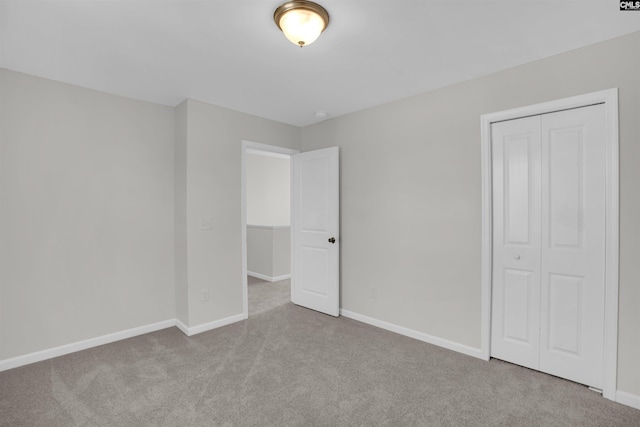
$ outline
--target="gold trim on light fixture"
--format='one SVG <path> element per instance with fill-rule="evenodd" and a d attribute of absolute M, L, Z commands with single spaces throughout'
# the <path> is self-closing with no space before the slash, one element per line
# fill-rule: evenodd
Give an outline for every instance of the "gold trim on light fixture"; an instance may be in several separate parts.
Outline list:
<path fill-rule="evenodd" d="M 329 24 L 329 14 L 323 7 L 316 3 L 305 0 L 292 0 L 282 4 L 274 11 L 274 20 L 276 24 L 289 40 L 293 43 L 302 47 L 313 43 Z"/>

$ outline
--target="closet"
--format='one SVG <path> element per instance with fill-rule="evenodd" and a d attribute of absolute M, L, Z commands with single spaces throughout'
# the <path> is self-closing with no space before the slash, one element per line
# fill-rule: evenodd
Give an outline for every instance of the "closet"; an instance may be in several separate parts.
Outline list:
<path fill-rule="evenodd" d="M 491 124 L 493 241 L 492 254 L 491 356 L 601 389 L 603 384 L 603 373 L 605 270 L 606 147 L 604 104 L 584 107 L 499 122 Z"/>

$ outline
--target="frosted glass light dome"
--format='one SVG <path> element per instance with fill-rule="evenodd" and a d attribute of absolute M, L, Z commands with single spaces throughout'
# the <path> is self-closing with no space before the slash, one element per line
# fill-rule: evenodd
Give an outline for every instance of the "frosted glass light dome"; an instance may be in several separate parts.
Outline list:
<path fill-rule="evenodd" d="M 274 19 L 279 28 L 283 31 L 285 37 L 294 44 L 301 47 L 306 46 L 314 42 L 324 30 L 328 24 L 329 20 L 328 12 L 318 4 L 309 1 L 299 0 L 287 2 L 278 7 L 274 14 Z"/>

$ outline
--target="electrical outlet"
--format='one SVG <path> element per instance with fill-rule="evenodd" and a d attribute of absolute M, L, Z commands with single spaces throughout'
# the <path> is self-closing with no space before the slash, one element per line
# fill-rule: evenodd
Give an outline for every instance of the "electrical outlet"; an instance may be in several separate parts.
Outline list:
<path fill-rule="evenodd" d="M 201 288 L 201 296 L 202 302 L 206 302 L 209 301 L 209 291 L 207 288 L 203 288 L 202 290 Z"/>
<path fill-rule="evenodd" d="M 201 230 L 212 230 L 212 217 L 210 216 L 206 216 L 208 217 L 203 217 L 201 218 L 200 227 Z"/>
<path fill-rule="evenodd" d="M 377 299 L 377 288 L 375 287 L 371 287 L 370 290 L 370 297 L 373 299 Z"/>

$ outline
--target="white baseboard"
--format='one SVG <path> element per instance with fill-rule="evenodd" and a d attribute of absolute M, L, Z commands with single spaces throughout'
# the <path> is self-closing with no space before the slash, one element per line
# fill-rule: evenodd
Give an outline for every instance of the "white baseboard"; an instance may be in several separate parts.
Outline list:
<path fill-rule="evenodd" d="M 406 336 L 431 344 L 484 360 L 480 349 L 471 347 L 458 343 L 437 337 L 397 325 L 345 310 L 341 308 L 340 314 L 346 317 Z"/>
<path fill-rule="evenodd" d="M 234 323 L 246 319 L 245 314 L 239 314 L 211 322 L 191 327 L 186 326 L 185 324 L 178 320 L 176 320 L 176 326 L 184 333 L 188 336 L 191 336 L 214 329 Z"/>
<path fill-rule="evenodd" d="M 48 349 L 43 350 L 3 360 L 0 360 L 0 372 L 6 370 L 15 368 L 72 353 L 129 338 L 176 326 L 186 335 L 190 336 L 246 319 L 243 314 L 239 314 L 215 321 L 192 327 L 188 327 L 184 323 L 177 319 L 171 319 L 147 325 L 105 335 Z"/>
<path fill-rule="evenodd" d="M 361 322 L 425 342 L 470 356 L 485 360 L 480 349 L 471 347 L 458 343 L 433 336 L 417 331 L 387 322 L 356 313 L 347 310 L 341 309 L 340 314 L 345 317 L 353 319 Z M 615 402 L 640 410 L 640 396 L 630 393 L 618 390 L 615 395 Z"/>
<path fill-rule="evenodd" d="M 284 275 L 278 276 L 269 276 L 254 272 L 249 271 L 246 273 L 250 276 L 263 280 L 267 281 L 272 282 L 288 279 L 291 277 L 291 274 Z"/>
<path fill-rule="evenodd" d="M 182 331 L 185 335 L 189 336 L 189 327 L 181 321 L 178 319 L 176 319 L 175 322 L 176 322 L 175 326 Z"/>
<path fill-rule="evenodd" d="M 640 410 L 640 395 L 636 395 L 622 391 L 618 390 L 616 393 L 616 402 L 628 406 L 635 408 Z"/>
<path fill-rule="evenodd" d="M 60 346 L 31 353 L 3 360 L 0 360 L 0 371 L 6 370 L 45 360 L 106 344 L 171 327 L 176 325 L 176 319 L 167 320 L 147 325 L 105 335 Z"/>
<path fill-rule="evenodd" d="M 186 325 L 178 319 L 171 319 L 106 335 L 23 355 L 0 361 L 0 372 L 26 365 L 76 352 L 94 347 L 176 326 L 187 336 L 191 336 L 237 322 L 248 318 L 243 314 L 238 314 L 226 318 L 192 327 Z M 480 349 L 473 348 L 465 345 L 433 336 L 407 328 L 342 309 L 339 314 L 346 317 L 425 342 L 470 356 L 483 359 Z M 640 396 L 630 393 L 618 390 L 614 401 L 640 410 Z"/>

